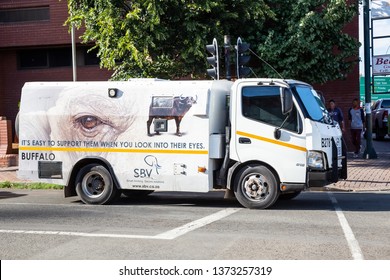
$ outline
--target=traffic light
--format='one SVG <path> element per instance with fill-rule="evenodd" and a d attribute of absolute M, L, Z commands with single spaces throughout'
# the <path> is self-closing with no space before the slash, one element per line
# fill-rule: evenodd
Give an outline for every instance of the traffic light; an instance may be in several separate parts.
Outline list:
<path fill-rule="evenodd" d="M 207 57 L 207 61 L 212 67 L 211 69 L 207 69 L 207 73 L 214 79 L 219 80 L 219 65 L 218 46 L 217 41 L 214 37 L 212 44 L 206 46 L 207 51 L 212 55 L 211 57 Z"/>
<path fill-rule="evenodd" d="M 237 56 L 236 60 L 237 68 L 237 78 L 244 77 L 248 76 L 250 74 L 251 70 L 249 67 L 245 66 L 249 61 L 250 59 L 250 55 L 246 55 L 245 52 L 249 51 L 250 45 L 247 43 L 243 43 L 240 37 L 237 40 L 236 50 Z"/>

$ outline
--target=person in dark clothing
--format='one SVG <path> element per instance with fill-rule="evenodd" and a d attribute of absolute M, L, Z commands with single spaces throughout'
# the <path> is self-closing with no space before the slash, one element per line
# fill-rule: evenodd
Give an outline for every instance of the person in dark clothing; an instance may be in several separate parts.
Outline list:
<path fill-rule="evenodd" d="M 340 108 L 338 107 L 336 107 L 336 103 L 332 98 L 329 102 L 329 106 L 328 111 L 334 121 L 338 122 L 342 131 L 344 132 L 345 131 L 345 127 L 343 114 Z"/>
<path fill-rule="evenodd" d="M 361 141 L 361 134 L 364 128 L 365 119 L 363 110 L 360 106 L 359 101 L 356 97 L 353 101 L 352 109 L 351 107 L 348 112 L 349 119 L 351 122 L 351 134 L 352 142 L 354 146 L 354 157 L 358 157 L 360 151 Z"/>

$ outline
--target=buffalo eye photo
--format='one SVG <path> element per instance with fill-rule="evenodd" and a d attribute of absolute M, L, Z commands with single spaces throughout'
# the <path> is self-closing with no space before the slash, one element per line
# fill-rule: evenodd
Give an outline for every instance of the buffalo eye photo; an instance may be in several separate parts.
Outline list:
<path fill-rule="evenodd" d="M 114 124 L 111 124 L 109 120 L 105 120 L 100 118 L 100 117 L 92 115 L 84 115 L 80 116 L 76 116 L 73 118 L 75 118 L 73 122 L 73 127 L 78 130 L 86 137 L 94 137 L 96 136 L 104 130 L 107 129 L 113 129 Z"/>
<path fill-rule="evenodd" d="M 86 141 L 90 140 L 101 141 L 116 141 L 117 137 L 131 126 L 135 118 L 128 113 L 128 108 L 121 103 L 103 97 L 99 95 L 90 94 L 88 99 L 81 95 L 76 95 L 68 94 L 60 97 L 54 107 L 49 110 L 50 117 L 49 120 L 51 127 L 51 139 L 74 140 L 79 140 Z"/>

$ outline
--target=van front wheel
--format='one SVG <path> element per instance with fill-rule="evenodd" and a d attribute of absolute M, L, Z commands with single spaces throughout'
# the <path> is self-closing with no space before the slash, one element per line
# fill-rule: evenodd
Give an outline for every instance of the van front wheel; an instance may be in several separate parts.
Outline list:
<path fill-rule="evenodd" d="M 251 165 L 242 169 L 237 175 L 235 181 L 235 195 L 237 199 L 244 207 L 256 209 L 264 209 L 269 207 L 273 205 L 276 201 L 278 199 L 279 193 L 278 185 L 275 176 L 267 167 L 259 165 Z"/>
<path fill-rule="evenodd" d="M 107 204 L 111 202 L 118 197 L 119 192 L 114 185 L 112 177 L 110 173 L 104 166 L 97 164 L 89 164 L 82 168 L 79 172 L 76 179 L 76 191 L 78 195 L 84 203 L 89 204 Z"/>

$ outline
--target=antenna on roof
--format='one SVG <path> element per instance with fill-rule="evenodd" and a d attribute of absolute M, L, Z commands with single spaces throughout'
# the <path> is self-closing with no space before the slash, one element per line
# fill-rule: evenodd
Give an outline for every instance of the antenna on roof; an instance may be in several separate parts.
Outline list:
<path fill-rule="evenodd" d="M 272 69 L 280 78 L 284 80 L 284 77 L 273 67 L 266 61 L 263 59 L 258 55 L 251 49 L 249 47 L 249 51 L 259 59 Z"/>

